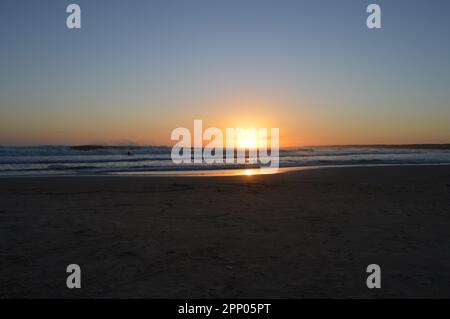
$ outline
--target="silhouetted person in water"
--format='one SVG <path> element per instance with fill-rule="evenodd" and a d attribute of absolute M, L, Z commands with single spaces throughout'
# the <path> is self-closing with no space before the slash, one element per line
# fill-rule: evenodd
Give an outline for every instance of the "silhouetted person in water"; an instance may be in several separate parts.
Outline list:
<path fill-rule="evenodd" d="M 127 153 L 128 156 L 131 156 L 132 154 L 129 150 Z"/>

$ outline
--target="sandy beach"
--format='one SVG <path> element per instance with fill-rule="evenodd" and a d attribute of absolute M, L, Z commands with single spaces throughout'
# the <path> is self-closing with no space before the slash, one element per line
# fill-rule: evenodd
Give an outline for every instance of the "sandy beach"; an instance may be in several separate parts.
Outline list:
<path fill-rule="evenodd" d="M 326 168 L 273 175 L 216 177 L 175 177 L 131 176 L 0 178 L 0 268 L 0 298 L 18 297 L 181 298 L 217 298 L 402 297 L 450 297 L 450 166 L 406 166 L 402 167 L 374 167 Z M 80 264 L 82 271 L 82 289 L 66 289 L 66 266 L 73 263 Z M 366 266 L 373 263 L 380 264 L 382 271 L 382 288 L 370 290 L 366 286 Z"/>

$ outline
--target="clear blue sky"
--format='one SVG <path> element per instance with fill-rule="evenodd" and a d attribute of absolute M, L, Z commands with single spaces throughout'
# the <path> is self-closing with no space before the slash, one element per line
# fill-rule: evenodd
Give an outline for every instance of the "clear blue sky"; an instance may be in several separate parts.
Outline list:
<path fill-rule="evenodd" d="M 0 9 L 0 144 L 37 144 L 48 143 L 67 144 L 129 141 L 144 144 L 168 144 L 171 129 L 181 125 L 191 125 L 194 118 L 205 119 L 210 126 L 250 125 L 279 127 L 285 144 L 414 143 L 450 143 L 450 0 L 420 1 L 302 0 L 178 0 L 118 1 L 114 0 L 44 1 L 1 0 Z M 65 8 L 70 3 L 78 3 L 82 9 L 82 30 L 67 30 Z M 366 26 L 366 5 L 376 3 L 382 7 L 382 30 L 369 30 Z"/>

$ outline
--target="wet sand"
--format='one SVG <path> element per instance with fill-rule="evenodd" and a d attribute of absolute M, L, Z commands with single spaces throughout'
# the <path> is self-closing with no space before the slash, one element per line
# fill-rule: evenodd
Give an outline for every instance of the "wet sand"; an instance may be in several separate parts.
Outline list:
<path fill-rule="evenodd" d="M 18 297 L 179 298 L 211 298 L 400 297 L 450 297 L 450 166 L 408 166 L 404 167 L 372 167 L 332 168 L 290 172 L 276 175 L 213 177 L 163 177 L 145 176 L 0 178 L 0 298 Z M 80 264 L 82 271 L 82 289 L 66 289 L 66 266 L 73 263 Z M 380 264 L 382 271 L 382 288 L 370 290 L 366 286 L 366 266 L 373 263 Z"/>

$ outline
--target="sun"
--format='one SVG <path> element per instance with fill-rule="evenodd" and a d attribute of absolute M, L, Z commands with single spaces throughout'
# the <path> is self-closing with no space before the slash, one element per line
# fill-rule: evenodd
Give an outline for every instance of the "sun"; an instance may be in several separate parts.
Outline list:
<path fill-rule="evenodd" d="M 259 147 L 259 143 L 257 133 L 256 135 L 256 130 L 252 129 L 249 129 L 245 131 L 245 133 L 237 137 L 235 143 L 238 148 L 247 149 L 256 149 Z"/>
<path fill-rule="evenodd" d="M 237 143 L 237 147 L 240 148 L 253 149 L 258 148 L 258 141 L 255 139 L 238 139 L 236 145 Z"/>

